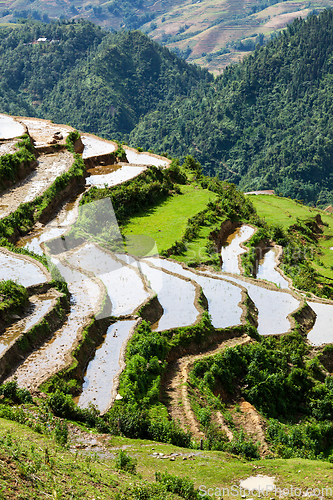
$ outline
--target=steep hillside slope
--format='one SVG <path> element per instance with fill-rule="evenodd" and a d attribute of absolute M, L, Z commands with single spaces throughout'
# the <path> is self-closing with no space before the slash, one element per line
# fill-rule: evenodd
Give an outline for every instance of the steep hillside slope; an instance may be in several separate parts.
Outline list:
<path fill-rule="evenodd" d="M 214 71 L 218 72 L 229 63 L 237 61 L 254 48 L 257 42 L 262 43 L 263 39 L 269 40 L 271 35 L 282 29 L 296 17 L 306 17 L 313 11 L 317 12 L 333 5 L 332 0 L 262 0 L 219 0 L 201 0 L 197 2 L 186 0 L 182 3 L 178 0 L 144 0 L 126 1 L 113 0 L 109 1 L 99 0 L 89 1 L 54 2 L 50 0 L 7 0 L 0 3 L 0 20 L 7 22 L 29 17 L 38 20 L 48 22 L 57 18 L 86 19 L 111 30 L 127 29 L 140 29 L 147 33 L 154 39 L 184 55 L 188 61 L 193 61 Z"/>
<path fill-rule="evenodd" d="M 212 175 L 219 173 L 220 177 L 235 183 L 245 190 L 260 189 L 274 189 L 286 196 L 324 204 L 331 200 L 333 195 L 331 183 L 333 155 L 332 118 L 333 68 L 333 12 L 329 10 L 318 16 L 311 16 L 308 21 L 297 20 L 275 40 L 265 47 L 259 48 L 242 63 L 228 68 L 214 83 L 193 91 L 188 99 L 176 99 L 172 107 L 162 105 L 154 112 L 144 118 L 131 136 L 131 141 L 139 146 L 169 151 L 173 155 L 182 156 L 190 152 L 203 163 L 206 172 Z"/>
<path fill-rule="evenodd" d="M 45 117 L 58 122 L 69 123 L 88 132 L 93 132 L 119 139 L 121 133 L 129 133 L 138 121 L 140 116 L 154 109 L 159 102 L 172 99 L 176 96 L 186 96 L 192 87 L 203 81 L 210 81 L 212 77 L 207 71 L 187 64 L 167 49 L 161 47 L 140 32 L 126 32 L 111 34 L 88 22 L 84 21 L 77 23 L 68 22 L 51 24 L 34 23 L 19 25 L 16 30 L 8 29 L 0 30 L 0 65 L 2 77 L 0 85 L 0 110 L 6 113 Z M 37 42 L 41 38 L 47 40 Z"/>

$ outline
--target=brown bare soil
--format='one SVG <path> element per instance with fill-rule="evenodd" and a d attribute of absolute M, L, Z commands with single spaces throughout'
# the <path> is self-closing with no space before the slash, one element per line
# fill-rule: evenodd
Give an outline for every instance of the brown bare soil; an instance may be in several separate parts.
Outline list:
<path fill-rule="evenodd" d="M 200 354 L 184 356 L 173 363 L 169 365 L 168 375 L 164 383 L 165 392 L 166 392 L 167 405 L 170 416 L 175 420 L 179 420 L 181 427 L 185 430 L 190 430 L 196 439 L 200 439 L 205 436 L 201 433 L 199 424 L 191 408 L 187 386 L 189 373 L 195 361 L 204 357 L 216 354 L 227 348 L 251 342 L 253 341 L 247 334 L 241 337 L 228 339 L 221 342 L 205 352 Z M 220 420 L 221 426 L 224 430 L 224 423 Z M 230 437 L 230 433 L 226 436 Z"/>
<path fill-rule="evenodd" d="M 232 415 L 233 416 L 233 420 L 237 428 L 241 428 L 256 442 L 260 443 L 259 449 L 261 455 L 266 455 L 269 451 L 269 450 L 265 436 L 265 431 L 266 425 L 265 421 L 260 414 L 253 405 L 241 398 L 238 403 L 240 411 L 234 411 Z"/>

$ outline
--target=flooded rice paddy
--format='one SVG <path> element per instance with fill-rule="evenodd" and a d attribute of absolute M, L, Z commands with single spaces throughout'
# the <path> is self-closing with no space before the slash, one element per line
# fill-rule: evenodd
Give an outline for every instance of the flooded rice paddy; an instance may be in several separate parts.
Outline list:
<path fill-rule="evenodd" d="M 228 236 L 226 243 L 221 249 L 222 265 L 222 272 L 234 273 L 235 274 L 240 274 L 239 262 L 238 258 L 241 254 L 247 251 L 241 247 L 241 244 L 250 238 L 254 234 L 255 230 L 252 226 L 242 225 L 241 227 L 237 228 L 235 232 Z"/>
<path fill-rule="evenodd" d="M 29 261 L 19 256 L 2 249 L 0 249 L 0 279 L 5 280 L 12 280 L 26 287 L 47 282 L 47 277 L 39 265 L 34 263 L 32 259 Z"/>
<path fill-rule="evenodd" d="M 178 263 L 164 259 L 149 258 L 144 259 L 155 265 L 171 272 L 191 279 L 197 282 L 202 288 L 204 294 L 208 302 L 208 309 L 212 319 L 212 323 L 215 328 L 225 328 L 240 324 L 241 320 L 242 310 L 240 306 L 242 299 L 242 291 L 240 287 L 224 280 L 197 274 L 190 270 L 185 269 Z"/>
<path fill-rule="evenodd" d="M 308 334 L 308 339 L 313 345 L 318 346 L 324 344 L 333 342 L 333 306 L 330 304 L 326 304 L 312 301 L 308 301 L 308 305 L 313 309 L 317 316 L 314 326 Z"/>
<path fill-rule="evenodd" d="M 90 403 L 96 405 L 100 412 L 104 412 L 108 407 L 112 399 L 113 382 L 114 378 L 121 369 L 120 358 L 122 348 L 135 324 L 136 320 L 119 321 L 109 326 L 103 344 L 97 349 L 94 357 L 89 363 L 84 378 L 81 395 L 78 399 L 78 405 L 82 408 L 87 408 Z"/>
<path fill-rule="evenodd" d="M 98 312 L 97 308 L 103 292 L 98 284 L 81 273 L 75 270 L 71 270 L 59 262 L 53 260 L 60 272 L 66 281 L 71 295 L 70 306 L 70 312 L 63 326 L 38 350 L 29 355 L 22 365 L 19 366 L 15 373 L 19 387 L 36 388 L 54 373 L 64 368 L 70 361 L 69 353 L 72 351 L 80 337 L 81 331 L 86 325 L 87 319 Z"/>
<path fill-rule="evenodd" d="M 27 126 L 29 133 L 33 140 L 36 148 L 43 146 L 45 146 L 59 142 L 65 145 L 65 140 L 70 132 L 74 130 L 72 127 L 64 125 L 54 124 L 50 121 L 37 118 L 20 118 L 20 120 L 23 124 Z"/>
<path fill-rule="evenodd" d="M 72 166 L 73 160 L 73 155 L 67 151 L 61 151 L 56 154 L 41 155 L 38 160 L 36 169 L 28 175 L 25 179 L 6 191 L 1 195 L 0 218 L 4 217 L 15 211 L 21 203 L 25 203 L 33 200 L 44 192 L 54 181 L 57 177 L 66 171 Z"/>
<path fill-rule="evenodd" d="M 103 187 L 107 186 L 110 187 L 127 181 L 137 176 L 142 173 L 146 168 L 142 166 L 136 166 L 124 164 L 120 166 L 118 165 L 110 165 L 109 168 L 111 171 L 107 173 L 103 173 L 97 172 L 96 174 L 92 173 L 93 174 L 86 178 L 86 185 L 90 186 L 91 185 L 99 187 Z M 102 168 L 106 171 L 106 166 Z M 93 168 L 89 171 L 92 172 Z"/>
<path fill-rule="evenodd" d="M 276 260 L 278 253 L 278 249 L 275 247 L 266 252 L 262 259 L 260 259 L 258 265 L 258 269 L 256 277 L 258 279 L 266 280 L 275 284 L 281 289 L 285 289 L 289 287 L 288 281 L 277 271 L 276 267 L 277 263 Z"/>
<path fill-rule="evenodd" d="M 242 286 L 247 290 L 250 297 L 254 303 L 258 310 L 258 333 L 262 335 L 280 334 L 285 333 L 291 328 L 291 325 L 288 316 L 295 311 L 300 306 L 300 301 L 290 294 L 286 292 L 272 290 L 252 283 L 236 277 L 226 276 L 227 279 Z"/>
<path fill-rule="evenodd" d="M 146 277 L 152 290 L 157 293 L 158 299 L 163 309 L 163 314 L 159 321 L 153 325 L 153 330 L 160 331 L 193 324 L 197 320 L 199 313 L 194 304 L 196 292 L 195 286 L 190 282 L 177 277 L 150 266 L 142 261 L 139 266 L 140 270 Z"/>
<path fill-rule="evenodd" d="M 66 256 L 68 262 L 73 265 L 82 269 L 87 269 L 103 282 L 106 287 L 112 306 L 111 316 L 118 316 L 130 314 L 144 302 L 149 296 L 149 292 L 145 290 L 143 282 L 136 269 L 127 266 L 113 258 L 111 254 L 98 247 L 93 244 L 85 244 L 84 246 Z"/>
<path fill-rule="evenodd" d="M 3 114 L 0 114 L 0 140 L 12 139 L 13 138 L 18 137 L 24 134 L 26 130 L 25 131 L 25 127 L 22 124 L 15 120 L 11 117 Z"/>
<path fill-rule="evenodd" d="M 117 144 L 111 141 L 104 140 L 93 135 L 87 134 L 83 134 L 81 138 L 84 148 L 82 155 L 83 159 L 104 155 L 112 153 L 117 149 Z"/>
<path fill-rule="evenodd" d="M 169 162 L 169 161 L 160 157 L 156 157 L 151 154 L 147 153 L 141 153 L 131 148 L 124 147 L 126 153 L 126 157 L 129 164 L 148 166 L 151 165 L 165 167 Z"/>
<path fill-rule="evenodd" d="M 168 259 L 148 258 L 142 260 L 123 254 L 113 254 L 92 243 L 86 243 L 51 259 L 67 283 L 71 296 L 70 310 L 65 322 L 41 348 L 30 355 L 15 372 L 20 387 L 36 388 L 51 375 L 68 365 L 71 353 L 79 341 L 82 330 L 93 315 L 99 312 L 103 298 L 107 292 L 112 305 L 110 315 L 122 319 L 109 326 L 103 343 L 96 351 L 86 370 L 82 393 L 77 403 L 84 408 L 91 402 L 97 405 L 100 411 L 106 411 L 115 395 L 113 383 L 115 375 L 122 369 L 121 354 L 128 337 L 136 321 L 134 314 L 155 292 L 163 310 L 160 320 L 152 326 L 155 332 L 193 324 L 200 318 L 199 310 L 196 306 L 201 287 L 206 298 L 213 325 L 217 328 L 224 328 L 240 324 L 244 310 L 242 306 L 242 289 L 246 289 L 258 310 L 258 332 L 264 335 L 285 333 L 291 328 L 290 316 L 299 306 L 302 300 L 285 290 L 289 283 L 276 269 L 276 249 L 270 249 L 259 263 L 257 281 L 240 277 L 239 257 L 244 251 L 242 244 L 252 236 L 255 230 L 251 226 L 245 225 L 239 228 L 228 238 L 227 245 L 221 249 L 223 264 L 221 273 L 194 271 Z M 67 151 L 60 151 L 55 154 L 40 155 L 37 168 L 25 180 L 3 194 L 1 200 L 0 217 L 10 213 L 23 201 L 31 201 L 50 185 L 55 178 L 71 166 L 74 157 Z M 170 161 L 147 153 L 140 153 L 130 148 L 125 148 L 129 164 L 97 166 L 89 170 L 90 175 L 87 179 L 87 187 L 118 184 L 138 175 L 149 165 L 166 166 Z M 78 217 L 78 194 L 47 224 L 18 244 L 43 255 L 43 243 L 66 234 Z M 0 279 L 16 279 L 25 286 L 46 282 L 49 278 L 39 265 L 4 251 L 0 251 Z M 46 294 L 31 298 L 31 309 L 27 315 L 6 330 L 0 338 L 0 354 L 22 334 L 40 320 L 51 307 L 53 298 Z M 308 302 L 318 316 L 308 338 L 315 345 L 333 341 L 332 335 L 333 311 L 332 305 Z M 87 158 L 113 153 L 117 145 L 87 134 L 82 137 L 85 148 L 82 157 Z M 26 125 L 32 129 L 36 143 L 41 144 L 51 141 L 56 129 L 65 137 L 70 128 L 59 129 L 58 125 L 45 127 L 35 119 L 26 119 Z M 266 280 L 276 284 L 280 290 L 259 281 Z M 0 114 L 0 133 L 6 121 Z M 19 124 L 13 121 L 11 125 L 13 131 Z M 0 144 L 0 155 L 6 149 Z M 6 145 L 14 148 L 14 140 Z"/>

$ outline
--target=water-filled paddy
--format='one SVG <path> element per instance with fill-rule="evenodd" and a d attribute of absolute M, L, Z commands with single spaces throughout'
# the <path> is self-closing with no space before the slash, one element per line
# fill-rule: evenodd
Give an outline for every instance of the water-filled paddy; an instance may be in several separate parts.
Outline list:
<path fill-rule="evenodd" d="M 84 144 L 84 150 L 82 154 L 82 158 L 86 159 L 87 158 L 104 155 L 112 153 L 117 149 L 117 144 L 113 142 L 104 140 L 92 135 L 85 135 L 87 134 L 81 136 L 82 143 Z"/>
<path fill-rule="evenodd" d="M 19 206 L 22 203 L 33 201 L 36 197 L 42 194 L 54 181 L 57 177 L 66 171 L 72 166 L 73 160 L 73 155 L 67 151 L 61 151 L 56 155 L 51 154 L 39 156 L 36 169 L 31 172 L 27 177 L 12 188 L 4 192 L 1 197 L 0 219 L 15 211 Z"/>
<path fill-rule="evenodd" d="M 114 378 L 121 368 L 119 360 L 121 349 L 136 321 L 132 320 L 119 321 L 109 326 L 103 344 L 97 349 L 93 359 L 89 363 L 84 377 L 84 381 L 81 394 L 78 400 L 78 405 L 83 408 L 87 408 L 90 402 L 96 405 L 101 412 L 105 411 L 110 404 Z"/>
<path fill-rule="evenodd" d="M 256 274 L 257 279 L 261 279 L 269 281 L 275 284 L 282 289 L 288 288 L 289 284 L 287 280 L 275 269 L 276 265 L 276 258 L 278 253 L 278 249 L 274 247 L 267 252 L 263 257 L 263 258 L 259 260 L 258 267 L 257 276 Z"/>
<path fill-rule="evenodd" d="M 318 346 L 327 343 L 333 343 L 333 304 L 327 304 L 310 301 L 308 301 L 308 304 L 313 310 L 317 315 L 315 323 L 313 327 L 309 333 L 307 337 L 311 344 Z"/>
<path fill-rule="evenodd" d="M 238 260 L 238 256 L 247 251 L 239 245 L 251 237 L 256 230 L 250 226 L 243 225 L 238 228 L 227 238 L 226 243 L 221 249 L 222 265 L 222 272 L 234 273 L 235 274 L 240 274 L 239 264 Z"/>
<path fill-rule="evenodd" d="M 120 166 L 110 166 L 112 171 L 108 173 L 99 173 L 93 174 L 86 178 L 86 185 L 91 185 L 99 187 L 105 187 L 106 184 L 109 187 L 116 185 L 131 179 L 137 176 L 146 169 L 144 167 L 129 165 L 124 165 Z M 89 171 L 92 172 L 92 169 Z"/>
<path fill-rule="evenodd" d="M 130 314 L 138 307 L 149 297 L 149 293 L 144 289 L 144 285 L 138 273 L 134 269 L 124 265 L 112 257 L 113 256 L 92 244 L 85 244 L 84 246 L 68 255 L 67 260 L 72 264 L 93 273 L 105 284 L 112 304 L 112 315 L 115 316 Z"/>
<path fill-rule="evenodd" d="M 3 139 L 10 139 L 21 136 L 25 133 L 25 127 L 20 123 L 16 121 L 11 117 L 6 115 L 0 114 L 0 140 Z"/>
<path fill-rule="evenodd" d="M 221 279 L 199 275 L 189 270 L 185 270 L 181 265 L 175 262 L 164 259 L 147 258 L 148 261 L 157 266 L 159 266 L 172 272 L 191 279 L 195 281 L 201 286 L 208 301 L 208 309 L 211 316 L 213 326 L 217 328 L 224 328 L 236 325 L 241 323 L 242 310 L 239 304 L 242 300 L 241 292 L 241 288 Z"/>
<path fill-rule="evenodd" d="M 78 271 L 72 270 L 53 259 L 54 264 L 56 264 L 60 272 L 68 284 L 68 288 L 71 295 L 70 304 L 70 312 L 64 325 L 55 333 L 51 339 L 47 342 L 38 350 L 33 352 L 16 371 L 15 374 L 19 385 L 25 387 L 35 387 L 44 381 L 53 373 L 65 367 L 67 362 L 69 362 L 69 354 L 73 349 L 80 334 L 80 329 L 86 325 L 88 319 L 96 310 L 98 303 L 101 299 L 102 292 L 99 286 L 93 281 Z"/>
<path fill-rule="evenodd" d="M 26 287 L 46 282 L 47 278 L 39 266 L 31 261 L 26 260 L 15 255 L 7 252 L 0 249 L 0 279 L 7 280 L 11 279 Z"/>
<path fill-rule="evenodd" d="M 301 303 L 289 293 L 280 291 L 271 290 L 265 287 L 259 286 L 237 277 L 228 275 L 225 278 L 230 281 L 241 285 L 247 289 L 248 293 L 258 310 L 258 333 L 264 335 L 286 333 L 290 328 L 290 322 L 287 316 L 296 310 Z M 209 273 L 216 276 L 221 276 L 220 274 Z"/>
<path fill-rule="evenodd" d="M 125 150 L 128 163 L 138 165 L 144 165 L 165 166 L 169 163 L 164 159 L 156 157 L 147 153 L 141 153 L 131 149 L 124 147 Z"/>
<path fill-rule="evenodd" d="M 69 126 L 64 125 L 54 124 L 47 120 L 35 118 L 22 118 L 21 120 L 27 127 L 36 147 L 44 146 L 60 142 L 65 145 L 65 140 L 71 131 L 75 130 Z"/>
<path fill-rule="evenodd" d="M 154 268 L 143 262 L 139 262 L 138 267 L 148 280 L 151 289 L 157 293 L 158 300 L 163 308 L 163 314 L 158 323 L 153 325 L 153 329 L 158 331 L 190 325 L 194 323 L 198 317 L 199 312 L 194 305 L 196 291 L 194 286 L 191 282 L 183 280 L 175 276 L 166 273 L 159 269 Z"/>

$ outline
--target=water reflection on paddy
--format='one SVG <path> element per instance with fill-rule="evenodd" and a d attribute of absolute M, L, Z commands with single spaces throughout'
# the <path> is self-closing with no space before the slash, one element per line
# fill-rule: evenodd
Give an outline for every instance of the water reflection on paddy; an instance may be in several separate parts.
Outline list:
<path fill-rule="evenodd" d="M 119 321 L 109 326 L 103 344 L 97 349 L 93 359 L 89 363 L 84 377 L 84 381 L 81 394 L 78 400 L 78 405 L 83 408 L 87 408 L 90 403 L 96 405 L 101 412 L 105 411 L 110 404 L 113 385 L 113 379 L 120 369 L 120 365 L 119 361 L 121 349 L 136 321 L 132 320 Z"/>
<path fill-rule="evenodd" d="M 243 225 L 238 228 L 227 238 L 226 243 L 221 249 L 222 265 L 222 271 L 225 272 L 237 274 L 240 274 L 238 256 L 246 252 L 240 245 L 251 237 L 256 230 L 250 226 Z"/>
<path fill-rule="evenodd" d="M 196 274 L 190 270 L 185 269 L 178 263 L 164 259 L 148 258 L 146 260 L 157 266 L 159 266 L 172 272 L 186 277 L 195 281 L 201 286 L 208 301 L 209 314 L 211 315 L 213 326 L 217 328 L 224 328 L 240 324 L 241 320 L 242 309 L 239 304 L 242 299 L 241 292 L 241 288 L 221 279 L 217 279 Z"/>
<path fill-rule="evenodd" d="M 333 304 L 327 304 L 310 301 L 308 301 L 308 305 L 313 309 L 317 316 L 314 326 L 308 334 L 307 338 L 313 345 L 318 346 L 327 343 L 333 343 Z"/>
<path fill-rule="evenodd" d="M 274 247 L 267 252 L 265 254 L 261 260 L 260 258 L 258 265 L 258 269 L 256 277 L 257 279 L 261 279 L 269 281 L 275 284 L 281 288 L 281 289 L 285 289 L 289 287 L 289 283 L 275 268 L 277 264 L 276 259 L 278 253 L 278 249 Z"/>

